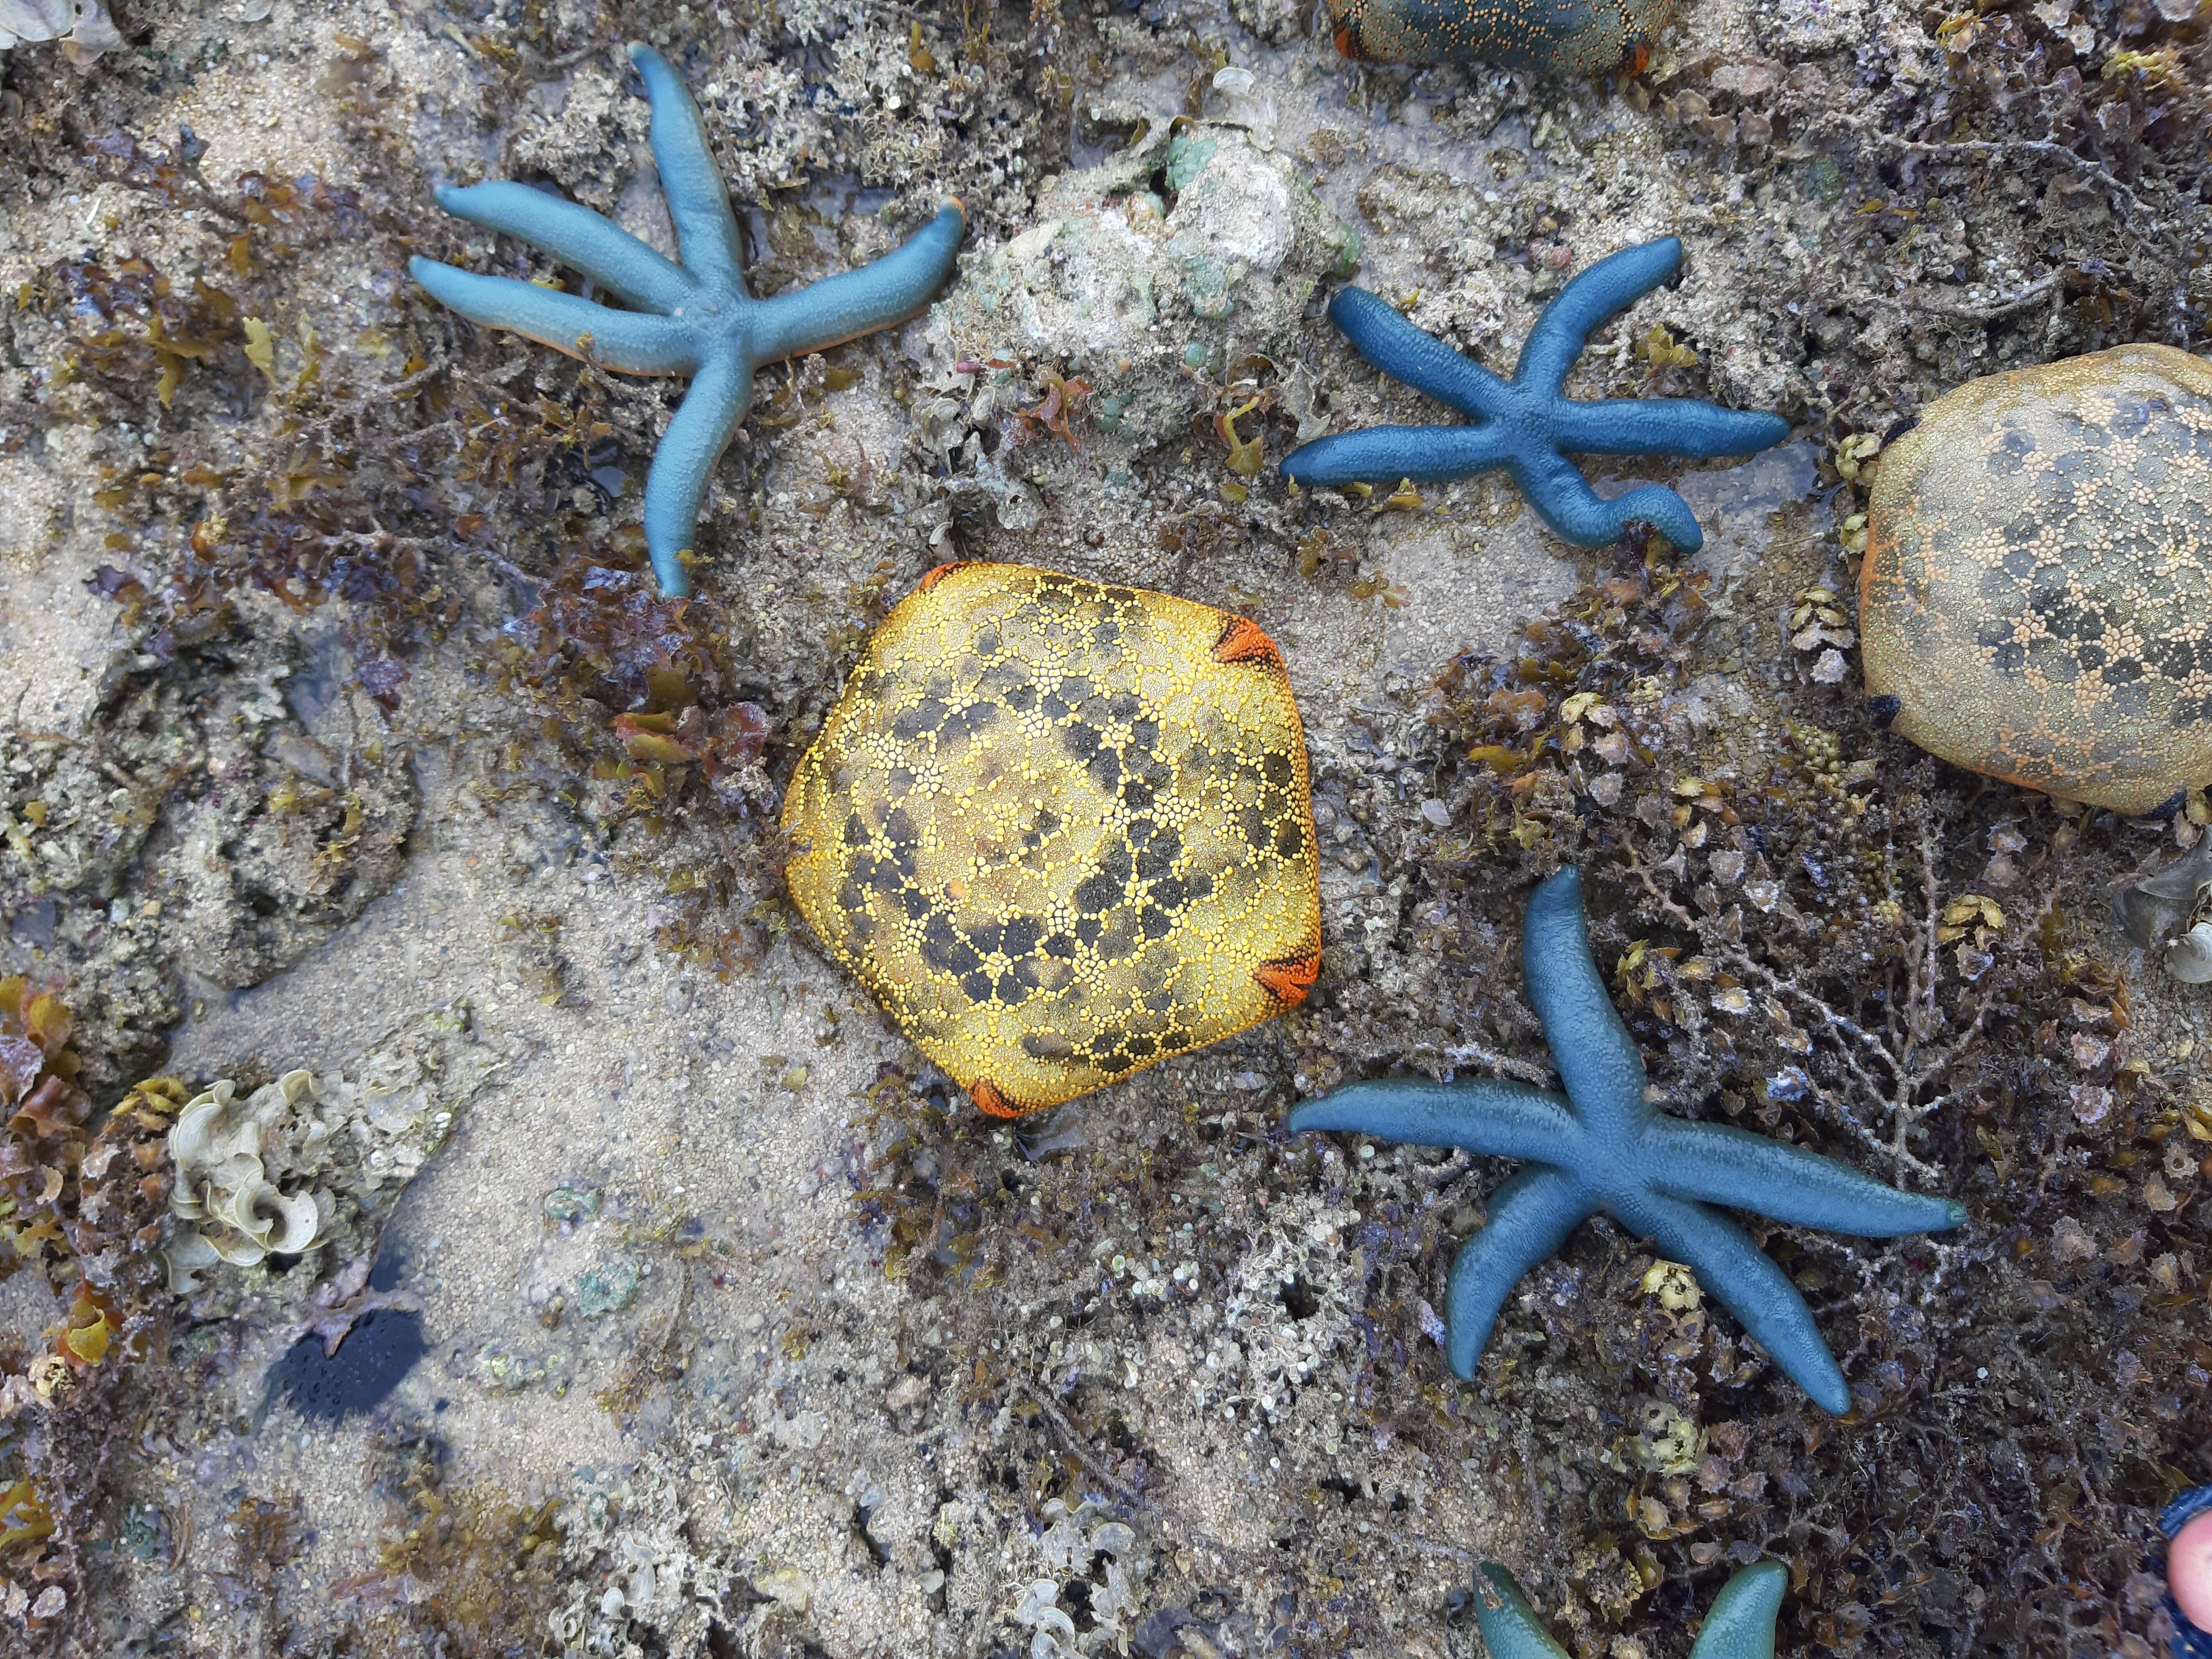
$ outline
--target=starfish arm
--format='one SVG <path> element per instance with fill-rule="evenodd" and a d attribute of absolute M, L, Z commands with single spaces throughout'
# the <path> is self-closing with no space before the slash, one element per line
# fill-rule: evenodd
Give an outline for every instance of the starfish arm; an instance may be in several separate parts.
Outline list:
<path fill-rule="evenodd" d="M 1662 1118 L 1653 1125 L 1649 1156 L 1654 1188 L 1671 1197 L 1749 1211 L 1787 1224 L 1863 1237 L 1887 1237 L 1953 1229 L 1966 1220 L 1965 1206 L 1952 1200 L 1900 1192 L 1839 1162 L 1802 1148 L 1723 1124 L 1686 1123 Z"/>
<path fill-rule="evenodd" d="M 946 201 L 929 224 L 895 251 L 864 267 L 823 279 L 807 287 L 759 302 L 749 319 L 749 354 L 755 366 L 821 349 L 905 320 L 925 308 L 952 273 L 966 223 L 963 207 L 957 199 Z"/>
<path fill-rule="evenodd" d="M 1716 1598 L 1689 1659 L 1775 1659 L 1776 1625 L 1789 1579 L 1789 1571 L 1781 1562 L 1761 1561 L 1734 1575 Z"/>
<path fill-rule="evenodd" d="M 683 81 L 662 56 L 647 46 L 633 44 L 629 52 L 645 82 L 651 111 L 649 134 L 664 195 L 678 236 L 683 266 L 708 289 L 740 296 L 746 295 L 738 225 L 700 113 Z"/>
<path fill-rule="evenodd" d="M 696 284 L 683 269 L 595 211 L 532 187 L 508 181 L 496 181 L 461 188 L 442 188 L 435 195 L 445 211 L 523 240 L 584 275 L 630 305 L 666 313 L 696 294 Z"/>
<path fill-rule="evenodd" d="M 1491 1195 L 1488 1222 L 1460 1249 L 1450 1272 L 1446 1300 L 1448 1361 L 1459 1377 L 1471 1378 L 1503 1304 L 1520 1279 L 1534 1266 L 1553 1255 L 1594 1207 L 1578 1181 L 1559 1169 L 1541 1167 L 1522 1170 Z"/>
<path fill-rule="evenodd" d="M 1514 375 L 1514 384 L 1556 393 L 1582 349 L 1589 332 L 1671 276 L 1683 256 L 1680 239 L 1670 236 L 1616 252 L 1578 274 L 1542 312 L 1526 341 Z"/>
<path fill-rule="evenodd" d="M 1647 1076 L 1638 1049 L 1615 1009 L 1590 952 L 1580 874 L 1570 865 L 1538 886 L 1527 903 L 1522 953 L 1524 984 L 1576 1113 L 1595 1139 L 1622 1146 L 1631 1144 L 1653 1115 L 1642 1098 Z"/>
<path fill-rule="evenodd" d="M 1367 290 L 1347 286 L 1333 297 L 1327 314 L 1367 362 L 1386 374 L 1474 418 L 1504 414 L 1514 401 L 1510 391 L 1498 376 L 1407 320 L 1400 312 Z"/>
<path fill-rule="evenodd" d="M 1474 1603 L 1477 1621 L 1491 1659 L 1571 1659 L 1569 1655 L 1548 1633 L 1510 1572 L 1498 1563 L 1483 1563 L 1480 1569 L 1483 1578 L 1501 1605 L 1492 1609 L 1479 1594 Z"/>
<path fill-rule="evenodd" d="M 1785 441 L 1790 424 L 1777 414 L 1729 410 L 1699 400 L 1623 398 L 1591 402 L 1560 401 L 1553 413 L 1552 434 L 1559 449 L 1566 453 L 1616 455 L 1667 455 L 1702 459 L 1751 454 Z"/>
<path fill-rule="evenodd" d="M 1423 483 L 1464 477 L 1508 465 L 1513 449 L 1498 426 L 1483 424 L 1457 427 L 1382 426 L 1323 437 L 1300 447 L 1282 461 L 1281 475 L 1304 486 L 1338 487 L 1358 481 L 1393 484 L 1403 478 Z"/>
<path fill-rule="evenodd" d="M 1446 1085 L 1414 1078 L 1358 1082 L 1293 1109 L 1286 1121 L 1291 1133 L 1347 1129 L 1401 1144 L 1454 1147 L 1492 1156 L 1559 1164 L 1571 1156 L 1579 1132 L 1565 1101 L 1554 1094 L 1504 1079 L 1473 1079 Z"/>
<path fill-rule="evenodd" d="M 752 401 L 753 374 L 750 366 L 732 354 L 714 357 L 700 368 L 663 437 L 648 472 L 641 514 L 649 555 L 664 598 L 683 597 L 690 592 L 689 574 L 679 555 L 691 548 L 700 506 L 712 471 Z"/>
<path fill-rule="evenodd" d="M 1839 1417 L 1850 1409 L 1850 1395 L 1842 1373 L 1823 1340 L 1806 1302 L 1788 1278 L 1734 1222 L 1703 1206 L 1650 1193 L 1636 1203 L 1622 1205 L 1614 1213 L 1631 1230 L 1649 1237 L 1662 1256 L 1687 1264 L 1705 1290 L 1723 1304 L 1781 1369 L 1823 1409 Z"/>
<path fill-rule="evenodd" d="M 1644 485 L 1610 500 L 1599 498 L 1578 471 L 1565 457 L 1555 453 L 1531 459 L 1524 455 L 1513 464 L 1513 477 L 1531 505 L 1560 538 L 1581 546 L 1601 546 L 1620 539 L 1628 523 L 1639 520 L 1652 524 L 1678 549 L 1690 552 L 1702 546 L 1703 537 L 1693 514 L 1680 495 L 1662 486 Z"/>
<path fill-rule="evenodd" d="M 508 331 L 575 356 L 587 355 L 617 370 L 638 374 L 692 374 L 700 362 L 691 331 L 674 320 L 653 314 L 615 310 L 532 283 L 470 272 L 418 256 L 410 260 L 410 270 L 417 283 L 444 305 L 482 325 Z"/>

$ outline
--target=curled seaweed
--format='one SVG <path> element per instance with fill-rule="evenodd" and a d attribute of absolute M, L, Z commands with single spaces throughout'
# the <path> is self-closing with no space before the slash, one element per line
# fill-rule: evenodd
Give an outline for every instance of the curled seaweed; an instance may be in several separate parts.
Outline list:
<path fill-rule="evenodd" d="M 240 1100 L 233 1082 L 220 1080 L 185 1106 L 169 1137 L 169 1152 L 178 1176 L 171 1213 L 190 1225 L 179 1228 L 167 1253 L 172 1288 L 184 1293 L 197 1288 L 194 1273 L 221 1261 L 242 1267 L 258 1265 L 271 1254 L 298 1255 L 311 1247 L 326 1229 L 334 1204 L 328 1193 L 312 1189 L 286 1193 L 270 1176 L 295 1109 L 315 1099 L 316 1084 L 312 1073 L 298 1069 Z M 310 1158 L 328 1129 L 311 1119 L 299 1153 Z"/>
<path fill-rule="evenodd" d="M 380 1226 L 404 1187 L 447 1139 L 461 1110 L 496 1065 L 471 1033 L 465 1006 L 422 1016 L 379 1043 L 343 1073 L 289 1070 L 270 1084 L 243 1096 L 231 1080 L 216 1081 L 182 1108 L 167 1145 L 177 1182 L 169 1209 L 176 1224 L 165 1250 L 170 1288 L 185 1295 L 201 1290 L 200 1273 L 219 1265 L 260 1270 L 269 1260 L 328 1247 L 333 1263 L 371 1257 Z"/>

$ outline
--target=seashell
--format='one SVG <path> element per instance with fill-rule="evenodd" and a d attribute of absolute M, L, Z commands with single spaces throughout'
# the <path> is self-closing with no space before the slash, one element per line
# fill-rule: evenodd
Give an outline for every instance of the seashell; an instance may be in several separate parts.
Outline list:
<path fill-rule="evenodd" d="M 234 1126 L 229 1123 L 229 1111 L 234 1095 L 234 1085 L 226 1079 L 187 1103 L 170 1133 L 167 1146 L 171 1161 L 180 1171 L 206 1166 L 241 1152 L 258 1154 L 260 1146 L 258 1125 Z"/>
<path fill-rule="evenodd" d="M 263 1261 L 269 1253 L 265 1246 L 257 1240 L 225 1227 L 221 1227 L 210 1233 L 204 1232 L 202 1236 L 214 1252 L 222 1261 L 236 1267 L 253 1267 Z"/>
<path fill-rule="evenodd" d="M 322 1231 L 325 1220 L 318 1194 L 310 1192 L 288 1196 L 280 1194 L 276 1199 L 279 1224 L 273 1227 L 267 1245 L 273 1254 L 296 1255 L 311 1248 Z"/>
<path fill-rule="evenodd" d="M 2166 969 L 2176 979 L 2189 985 L 2212 982 L 2212 921 L 2197 923 L 2163 953 Z"/>
<path fill-rule="evenodd" d="M 219 1186 L 213 1200 L 207 1206 L 210 1218 L 264 1247 L 272 1223 L 259 1213 L 264 1205 L 275 1206 L 283 1196 L 276 1186 L 264 1179 Z"/>

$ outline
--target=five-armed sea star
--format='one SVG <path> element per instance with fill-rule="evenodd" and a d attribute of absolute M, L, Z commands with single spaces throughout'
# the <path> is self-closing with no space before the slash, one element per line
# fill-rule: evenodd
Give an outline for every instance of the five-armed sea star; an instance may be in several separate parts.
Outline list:
<path fill-rule="evenodd" d="M 624 373 L 690 375 L 693 383 L 663 438 L 648 475 L 642 512 L 647 546 L 663 594 L 672 597 L 690 592 L 685 560 L 711 471 L 751 404 L 756 370 L 778 360 L 806 355 L 896 323 L 922 310 L 951 274 L 966 219 L 957 199 L 946 202 L 931 223 L 902 247 L 868 265 L 764 301 L 752 298 L 744 281 L 739 232 L 699 112 L 682 82 L 659 53 L 638 45 L 629 50 L 645 82 L 651 108 L 650 140 L 683 259 L 677 264 L 592 210 L 514 181 L 439 190 L 444 210 L 526 242 L 570 266 L 637 310 L 619 311 L 532 283 L 477 275 L 418 257 L 410 262 L 416 280 L 441 302 L 479 324 L 514 332 Z"/>
<path fill-rule="evenodd" d="M 1851 1407 L 1846 1383 L 1797 1290 L 1741 1229 L 1711 1206 L 1747 1210 L 1789 1224 L 1875 1238 L 1950 1229 L 1966 1219 L 1961 1204 L 1898 1191 L 1817 1153 L 1726 1125 L 1686 1122 L 1659 1114 L 1645 1098 L 1646 1073 L 1636 1044 L 1610 1000 L 1589 951 L 1579 872 L 1569 866 L 1538 886 L 1527 904 L 1522 945 L 1523 980 L 1564 1084 L 1564 1096 L 1494 1078 L 1442 1084 L 1416 1079 L 1358 1082 L 1292 1110 L 1291 1131 L 1341 1130 L 1530 1162 L 1491 1197 L 1488 1223 L 1462 1247 L 1449 1275 L 1447 1355 L 1456 1374 L 1469 1378 L 1508 1293 L 1529 1269 L 1555 1252 L 1583 1219 L 1602 1209 L 1670 1260 L 1686 1263 L 1791 1378 L 1827 1412 L 1841 1416 Z"/>
<path fill-rule="evenodd" d="M 1630 521 L 1647 521 L 1685 551 L 1700 548 L 1704 538 L 1688 504 L 1669 488 L 1645 484 L 1609 501 L 1596 496 L 1568 454 L 1670 455 L 1695 459 L 1747 455 L 1783 441 L 1790 425 L 1778 415 L 1736 411 L 1689 399 L 1570 400 L 1562 395 L 1564 381 L 1590 331 L 1670 276 L 1683 256 L 1680 239 L 1668 237 L 1611 255 L 1575 277 L 1545 309 L 1528 337 L 1512 380 L 1505 381 L 1412 324 L 1376 295 L 1354 287 L 1339 290 L 1328 307 L 1329 317 L 1365 359 L 1381 371 L 1455 408 L 1476 423 L 1454 427 L 1381 427 L 1318 439 L 1292 452 L 1280 465 L 1284 476 L 1302 485 L 1442 481 L 1504 468 L 1554 532 L 1577 545 L 1599 546 L 1617 539 Z"/>
<path fill-rule="evenodd" d="M 1738 1572 L 1723 1587 L 1703 1625 L 1688 1659 L 1774 1659 L 1777 1621 L 1788 1580 L 1788 1569 L 1778 1561 L 1761 1561 Z M 1510 1572 L 1493 1562 L 1482 1565 L 1482 1578 L 1502 1605 L 1492 1608 L 1478 1593 L 1475 1601 L 1477 1620 L 1492 1659 L 1570 1659 L 1565 1650 L 1550 1637 Z"/>

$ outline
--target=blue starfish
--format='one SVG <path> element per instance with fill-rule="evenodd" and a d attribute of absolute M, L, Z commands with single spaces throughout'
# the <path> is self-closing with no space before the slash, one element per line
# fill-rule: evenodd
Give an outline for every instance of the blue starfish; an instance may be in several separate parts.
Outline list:
<path fill-rule="evenodd" d="M 1564 381 L 1590 331 L 1670 276 L 1683 256 L 1680 239 L 1668 237 L 1613 254 L 1577 276 L 1545 309 L 1526 341 L 1513 379 L 1507 382 L 1418 328 L 1374 295 L 1353 287 L 1339 290 L 1328 307 L 1328 316 L 1365 359 L 1381 371 L 1449 405 L 1476 423 L 1454 427 L 1381 427 L 1322 438 L 1297 448 L 1281 463 L 1282 475 L 1301 485 L 1443 481 L 1503 468 L 1554 532 L 1576 545 L 1599 546 L 1618 539 L 1630 520 L 1648 521 L 1684 551 L 1702 546 L 1703 535 L 1686 501 L 1668 488 L 1645 484 L 1610 501 L 1597 496 L 1567 454 L 1672 455 L 1697 459 L 1747 455 L 1784 441 L 1790 425 L 1778 415 L 1728 410 L 1709 403 L 1684 399 L 1569 400 L 1562 395 Z"/>
<path fill-rule="evenodd" d="M 693 384 L 665 432 L 648 475 L 642 513 L 647 546 L 664 596 L 690 592 L 686 560 L 708 477 L 751 404 L 757 369 L 769 363 L 817 351 L 902 321 L 922 310 L 951 274 L 966 222 L 961 203 L 950 199 L 917 236 L 876 263 L 764 301 L 752 298 L 743 278 L 739 232 L 699 112 L 681 80 L 659 53 L 634 44 L 629 52 L 644 78 L 651 108 L 650 139 L 684 263 L 675 264 L 593 211 L 521 184 L 503 181 L 438 191 L 439 205 L 453 214 L 515 237 L 559 259 L 637 310 L 616 310 L 532 283 L 477 275 L 417 256 L 410 262 L 416 280 L 441 302 L 482 325 L 501 328 L 626 374 L 690 375 Z"/>
<path fill-rule="evenodd" d="M 1776 1638 L 1775 1626 L 1788 1581 L 1788 1569 L 1779 1562 L 1764 1560 L 1734 1575 L 1722 1589 L 1703 1625 L 1688 1659 L 1774 1659 Z M 1478 1594 L 1475 1602 L 1477 1620 L 1492 1659 L 1571 1659 L 1547 1632 L 1510 1572 L 1493 1562 L 1481 1567 L 1483 1579 L 1502 1605 L 1491 1608 Z"/>
<path fill-rule="evenodd" d="M 1844 1378 L 1796 1288 L 1717 1205 L 1749 1211 L 1789 1224 L 1875 1238 L 1954 1228 L 1966 1219 L 1960 1203 L 1897 1191 L 1820 1154 L 1729 1126 L 1685 1121 L 1659 1114 L 1645 1099 L 1646 1073 L 1636 1045 L 1609 998 L 1589 951 L 1579 872 L 1570 866 L 1538 886 L 1527 905 L 1522 946 L 1523 980 L 1565 1086 L 1565 1096 L 1493 1078 L 1442 1085 L 1414 1079 L 1360 1082 L 1294 1109 L 1287 1122 L 1292 1132 L 1349 1130 L 1395 1140 L 1529 1161 L 1492 1196 L 1489 1222 L 1462 1247 L 1452 1269 L 1447 1295 L 1448 1358 L 1457 1375 L 1469 1378 L 1507 1295 L 1530 1268 L 1555 1252 L 1580 1222 L 1600 1209 L 1694 1273 L 1790 1377 L 1827 1412 L 1841 1416 L 1851 1403 Z"/>

